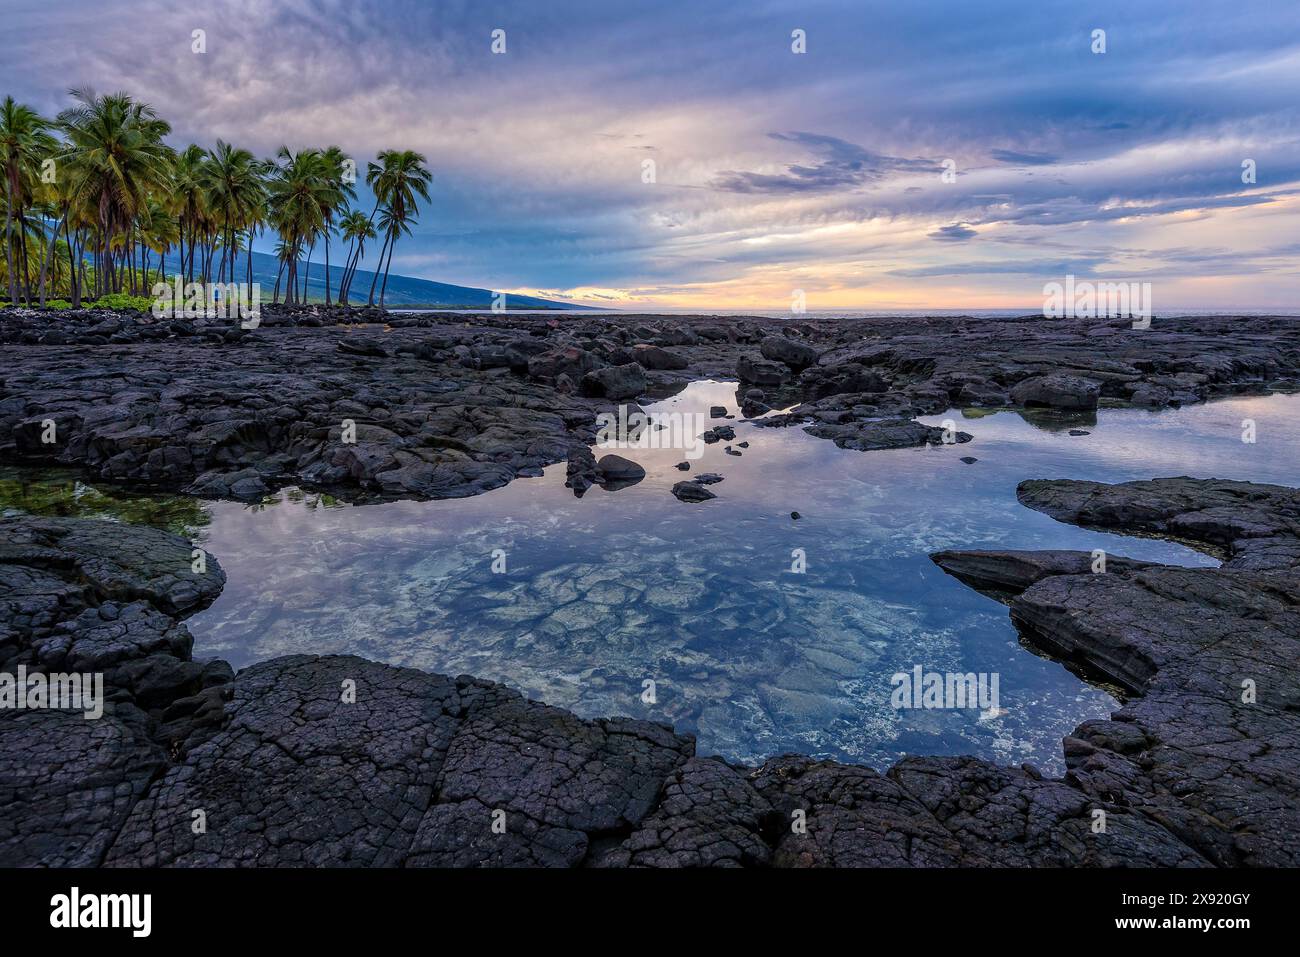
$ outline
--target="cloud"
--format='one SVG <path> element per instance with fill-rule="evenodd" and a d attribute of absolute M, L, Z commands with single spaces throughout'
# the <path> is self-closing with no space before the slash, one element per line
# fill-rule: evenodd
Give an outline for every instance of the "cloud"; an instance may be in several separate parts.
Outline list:
<path fill-rule="evenodd" d="M 1068 274 L 1086 275 L 1108 261 L 1103 257 L 1082 257 L 1069 260 L 1020 260 L 1010 261 L 984 260 L 962 263 L 933 265 L 921 267 L 891 270 L 889 275 L 907 278 L 926 278 L 962 276 L 1030 275 L 1037 276 L 1060 276 Z"/>
<path fill-rule="evenodd" d="M 940 241 L 951 242 L 964 242 L 976 236 L 978 232 L 965 224 L 952 224 L 938 229 L 928 234 L 930 238 Z"/>
<path fill-rule="evenodd" d="M 1003 149 L 994 149 L 990 151 L 991 157 L 999 162 L 1010 164 L 1034 166 L 1050 165 L 1058 161 L 1058 157 L 1053 154 L 1015 151 Z"/>
<path fill-rule="evenodd" d="M 832 136 L 805 132 L 769 133 L 771 139 L 798 144 L 818 157 L 819 161 L 812 165 L 789 164 L 781 175 L 729 170 L 716 175 L 710 185 L 719 190 L 742 193 L 796 193 L 851 189 L 879 179 L 887 172 L 938 172 L 943 168 L 932 160 L 903 158 L 871 152 L 860 146 Z"/>
<path fill-rule="evenodd" d="M 595 290 L 592 295 L 723 305 L 802 287 L 830 298 L 959 305 L 1023 298 L 1025 273 L 1063 264 L 1217 278 L 1188 292 L 1287 305 L 1300 301 L 1294 258 L 1278 253 L 1280 237 L 1300 235 L 1300 13 L 1270 0 L 1110 2 L 1084 17 L 1070 0 L 988 0 L 896 5 L 885 18 L 869 5 L 839 0 L 703 5 L 691 0 L 619 5 L 595 0 L 494 0 L 490 7 L 464 0 L 180 0 L 8 0 L 0 90 L 51 114 L 66 105 L 67 86 L 126 89 L 157 107 L 175 128 L 174 143 L 230 141 L 268 156 L 277 146 L 337 143 L 363 163 L 384 147 L 412 148 L 427 154 L 434 173 L 433 198 L 395 252 L 394 269 L 483 288 Z M 1088 39 L 1095 18 L 1104 18 L 1111 52 L 1092 56 Z M 807 30 L 808 53 L 792 54 L 788 38 L 793 25 Z M 490 30 L 507 30 L 508 54 L 490 53 Z M 208 54 L 191 53 L 190 32 L 207 29 Z M 1239 181 L 1245 158 L 1257 160 L 1258 184 Z M 949 157 L 961 174 L 953 184 L 939 177 Z M 655 161 L 655 183 L 641 178 L 646 158 Z M 148 51 L 141 53 L 140 24 L 148 24 Z"/>

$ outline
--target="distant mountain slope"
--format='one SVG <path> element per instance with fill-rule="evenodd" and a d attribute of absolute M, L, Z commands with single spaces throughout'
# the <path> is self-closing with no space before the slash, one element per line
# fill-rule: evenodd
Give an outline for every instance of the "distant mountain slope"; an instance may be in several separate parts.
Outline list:
<path fill-rule="evenodd" d="M 490 290 L 461 286 L 389 273 L 385 301 L 388 308 L 419 305 L 478 308 L 490 309 L 494 293 Z M 263 297 L 269 301 L 279 272 L 279 262 L 274 256 L 253 251 L 253 281 L 260 283 Z M 591 309 L 595 308 L 527 296 L 508 294 L 505 302 L 508 309 Z M 312 299 L 323 299 L 325 294 L 325 268 L 322 256 L 312 261 L 308 281 L 308 296 Z M 366 302 L 374 273 L 359 269 L 351 287 L 349 298 L 353 304 Z M 331 298 L 336 298 L 342 274 L 341 262 L 332 261 L 330 273 Z M 305 262 L 299 265 L 300 277 L 306 266 Z M 242 281 L 244 274 L 241 269 L 237 278 Z M 375 295 L 378 302 L 378 285 Z M 281 298 L 284 291 L 282 279 Z"/>

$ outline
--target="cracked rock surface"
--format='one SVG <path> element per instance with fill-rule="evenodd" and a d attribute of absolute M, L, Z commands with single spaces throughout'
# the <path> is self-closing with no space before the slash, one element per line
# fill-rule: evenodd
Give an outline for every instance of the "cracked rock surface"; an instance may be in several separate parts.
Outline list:
<path fill-rule="evenodd" d="M 1300 593 L 1300 490 L 1278 486 L 1180 477 L 1113 485 L 1063 480 L 1023 482 L 1017 492 L 1022 502 L 1060 519 L 1112 530 L 1172 536 L 1230 558 L 1220 568 L 1180 568 L 1109 558 L 1104 573 L 1092 572 L 1089 553 L 1077 553 L 1072 563 L 1057 557 L 1053 573 L 1027 577 L 1022 570 L 1036 553 L 942 553 L 934 559 L 947 570 L 978 587 L 999 576 L 988 571 L 1000 563 L 1006 571 L 997 585 L 1018 579 L 1023 589 L 1010 600 L 1012 618 L 1030 643 L 1124 689 L 1130 698 L 1110 720 L 1087 722 L 1065 741 L 1067 783 L 1092 799 L 1127 807 L 1158 823 L 1206 861 L 1223 866 L 1294 866 L 1300 857 L 1295 838 L 1300 830 Z"/>
<path fill-rule="evenodd" d="M 934 557 L 946 569 L 1005 601 L 1028 643 L 1124 690 L 1128 700 L 1109 720 L 1085 722 L 1064 743 L 1068 772 L 1062 780 L 969 757 L 907 757 L 885 772 L 788 754 L 750 768 L 695 754 L 694 741 L 662 725 L 626 718 L 585 720 L 481 679 L 435 675 L 349 656 L 293 656 L 259 663 L 232 677 L 221 662 L 192 662 L 182 617 L 215 595 L 223 579 L 214 560 L 202 576 L 190 574 L 190 543 L 167 533 L 88 519 L 0 519 L 0 603 L 5 631 L 3 668 L 50 669 L 38 651 L 55 646 L 72 662 L 79 647 L 110 648 L 105 715 L 94 721 L 64 710 L 0 710 L 0 865 L 154 866 L 592 866 L 596 867 L 1295 866 L 1300 818 L 1300 571 L 1295 560 L 1296 489 L 1209 480 L 1163 479 L 1113 486 L 1064 481 L 1023 483 L 1021 500 L 1075 521 L 1150 534 L 1172 534 L 1235 557 L 1221 568 L 1180 568 L 1111 558 L 1099 574 L 1087 552 L 947 552 Z"/>
<path fill-rule="evenodd" d="M 396 315 L 372 309 L 267 307 L 256 330 L 217 320 L 154 321 L 146 315 L 85 310 L 48 314 L 13 307 L 0 312 L 0 462 L 77 466 L 95 477 L 250 501 L 289 484 L 320 489 L 354 501 L 474 496 L 568 459 L 594 442 L 597 415 L 636 398 L 665 398 L 697 379 L 741 379 L 736 404 L 757 415 L 771 407 L 791 409 L 759 420 L 766 427 L 797 425 L 842 447 L 864 451 L 966 442 L 915 419 L 956 407 L 1011 407 L 1077 424 L 1102 401 L 1157 409 L 1230 394 L 1265 392 L 1270 384 L 1300 379 L 1300 343 L 1292 318 L 1184 317 L 1154 320 L 1145 331 L 1119 320 L 908 318 L 870 320 L 694 316 Z"/>

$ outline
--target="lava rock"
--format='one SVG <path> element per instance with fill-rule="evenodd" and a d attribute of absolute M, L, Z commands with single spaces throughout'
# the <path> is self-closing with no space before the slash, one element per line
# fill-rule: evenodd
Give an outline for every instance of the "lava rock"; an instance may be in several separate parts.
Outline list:
<path fill-rule="evenodd" d="M 816 349 L 804 343 L 796 342 L 787 338 L 776 336 L 770 336 L 763 339 L 760 344 L 760 352 L 764 358 L 784 364 L 795 371 L 800 371 L 817 363 L 819 355 Z M 760 384 L 765 384 L 757 379 L 750 379 Z"/>
<path fill-rule="evenodd" d="M 1038 406 L 1064 410 L 1091 410 L 1097 408 L 1101 385 L 1095 381 L 1074 375 L 1058 373 L 1034 377 L 1016 384 L 1011 391 L 1011 398 L 1018 405 L 1030 407 Z"/>
<path fill-rule="evenodd" d="M 698 481 L 683 481 L 673 485 L 671 492 L 679 501 L 696 503 L 716 498 L 716 494 L 711 491 Z"/>

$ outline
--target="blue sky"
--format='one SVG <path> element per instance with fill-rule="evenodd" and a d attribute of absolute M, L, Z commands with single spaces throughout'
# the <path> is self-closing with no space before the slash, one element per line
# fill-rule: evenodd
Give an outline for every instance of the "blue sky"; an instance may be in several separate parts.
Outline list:
<path fill-rule="evenodd" d="M 124 89 L 154 105 L 173 125 L 175 144 L 228 140 L 268 156 L 279 146 L 340 145 L 362 164 L 386 146 L 421 150 L 435 173 L 432 200 L 394 257 L 393 271 L 442 281 L 635 307 L 783 307 L 800 288 L 810 308 L 1015 307 L 1040 304 L 1044 282 L 1075 276 L 1151 281 L 1155 308 L 1300 306 L 1300 4 L 1273 1 L 1131 0 L 1122 3 L 980 2 L 493 2 L 186 0 L 6 0 L 0 90 L 51 114 L 67 104 L 67 88 Z M 194 29 L 206 30 L 207 53 L 191 52 Z M 490 50 L 495 29 L 505 30 L 506 53 Z M 1245 160 L 1255 161 L 1256 183 L 1241 182 Z M 794 30 L 805 31 L 806 53 L 792 52 Z M 1096 29 L 1105 30 L 1106 52 L 1091 52 Z"/>

